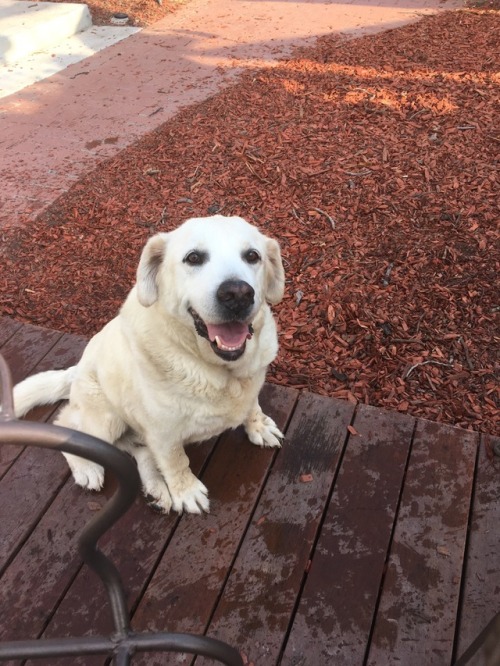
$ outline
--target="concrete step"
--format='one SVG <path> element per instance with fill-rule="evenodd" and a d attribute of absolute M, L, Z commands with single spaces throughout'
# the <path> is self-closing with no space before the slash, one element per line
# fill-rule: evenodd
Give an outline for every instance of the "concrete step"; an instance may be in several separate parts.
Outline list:
<path fill-rule="evenodd" d="M 21 0 L 0 0 L 0 63 L 5 64 L 12 64 L 33 53 L 42 50 L 49 49 L 68 38 L 91 27 L 92 23 L 91 14 L 86 4 L 42 2 L 29 2 Z"/>
<path fill-rule="evenodd" d="M 0 98 L 10 95 L 73 64 L 82 60 L 138 31 L 138 28 L 125 26 L 93 26 L 90 12 L 86 4 L 81 4 L 50 2 L 29 2 L 22 0 L 0 0 Z"/>

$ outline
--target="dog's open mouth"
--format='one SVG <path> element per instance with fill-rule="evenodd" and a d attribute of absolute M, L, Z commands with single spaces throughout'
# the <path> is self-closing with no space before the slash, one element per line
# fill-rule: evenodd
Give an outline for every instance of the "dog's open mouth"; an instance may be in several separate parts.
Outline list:
<path fill-rule="evenodd" d="M 246 341 L 252 337 L 253 331 L 252 325 L 243 322 L 235 321 L 226 322 L 221 324 L 211 324 L 205 323 L 195 310 L 190 307 L 189 312 L 193 318 L 196 331 L 199 335 L 209 341 L 214 352 L 221 358 L 225 360 L 232 361 L 236 360 L 241 357 L 245 350 L 246 345 Z"/>

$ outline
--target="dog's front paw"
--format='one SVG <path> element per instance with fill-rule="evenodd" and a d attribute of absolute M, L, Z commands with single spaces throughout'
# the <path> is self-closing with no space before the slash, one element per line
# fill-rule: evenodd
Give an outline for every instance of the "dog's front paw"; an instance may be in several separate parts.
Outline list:
<path fill-rule="evenodd" d="M 95 491 L 101 490 L 104 482 L 104 468 L 96 463 L 86 459 L 70 454 L 64 454 L 70 468 L 76 484 L 84 488 Z"/>
<path fill-rule="evenodd" d="M 169 491 L 163 480 L 159 480 L 154 482 L 146 484 L 143 483 L 143 493 L 149 505 L 153 508 L 165 514 L 169 513 L 172 507 L 172 499 Z"/>
<path fill-rule="evenodd" d="M 167 483 L 172 500 L 172 508 L 179 513 L 185 512 L 199 514 L 209 511 L 208 491 L 204 484 L 190 471 L 186 473 L 176 483 Z"/>
<path fill-rule="evenodd" d="M 138 445 L 133 442 L 131 446 L 123 437 L 120 441 L 120 447 L 128 451 L 135 458 L 141 480 L 143 493 L 149 505 L 153 508 L 163 513 L 168 514 L 172 507 L 172 499 L 168 488 L 162 475 L 159 471 L 149 449 L 145 446 Z"/>
<path fill-rule="evenodd" d="M 249 439 L 253 444 L 264 447 L 280 447 L 284 436 L 271 418 L 267 416 L 259 409 L 254 412 L 244 425 L 247 434 Z"/>

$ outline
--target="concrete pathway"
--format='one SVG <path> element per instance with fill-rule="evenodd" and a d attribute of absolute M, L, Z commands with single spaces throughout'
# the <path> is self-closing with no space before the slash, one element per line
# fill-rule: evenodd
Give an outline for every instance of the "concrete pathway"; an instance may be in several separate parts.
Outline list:
<path fill-rule="evenodd" d="M 225 87 L 246 67 L 256 64 L 266 66 L 280 58 L 290 55 L 295 47 L 313 43 L 318 36 L 335 32 L 352 35 L 371 33 L 405 24 L 427 14 L 463 6 L 462 0 L 348 0 L 344 3 L 327 0 L 190 0 L 185 6 L 154 25 L 48 78 L 0 100 L 0 226 L 29 222 L 103 159 L 113 155 L 175 115 L 181 108 L 204 99 Z"/>
<path fill-rule="evenodd" d="M 20 0 L 0 0 L 0 98 L 11 95 L 66 68 L 70 65 L 81 61 L 139 31 L 139 27 L 124 25 L 117 26 L 111 23 L 105 26 L 93 25 L 92 17 L 87 5 L 82 3 Z"/>

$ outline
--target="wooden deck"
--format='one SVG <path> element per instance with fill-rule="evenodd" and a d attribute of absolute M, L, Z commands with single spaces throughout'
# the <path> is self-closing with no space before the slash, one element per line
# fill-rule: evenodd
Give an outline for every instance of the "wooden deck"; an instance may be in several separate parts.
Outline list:
<path fill-rule="evenodd" d="M 220 638 L 237 647 L 254 666 L 400 665 L 407 666 L 450 665 L 500 609 L 500 460 L 490 455 L 493 438 L 378 409 L 266 384 L 262 404 L 286 432 L 286 442 L 279 452 L 253 447 L 239 430 L 189 449 L 193 469 L 210 489 L 210 515 L 158 515 L 141 498 L 101 542 L 122 573 L 136 630 L 196 632 Z M 102 494 L 88 494 L 74 485 L 62 456 L 48 450 L 2 445 L 0 455 L 0 640 L 81 635 L 111 631 L 110 613 L 101 583 L 80 561 L 75 546 L 79 531 L 112 492 L 108 485 Z M 85 342 L 82 338 L 29 326 L 0 317 L 0 350 L 10 365 L 15 381 L 42 369 L 66 367 L 77 360 Z M 134 657 L 133 664 L 188 664 L 191 658 L 159 654 Z M 104 664 L 104 657 L 75 660 L 51 660 L 51 664 Z M 38 409 L 32 418 L 49 419 L 54 409 Z M 483 654 L 470 663 L 488 663 Z"/>

